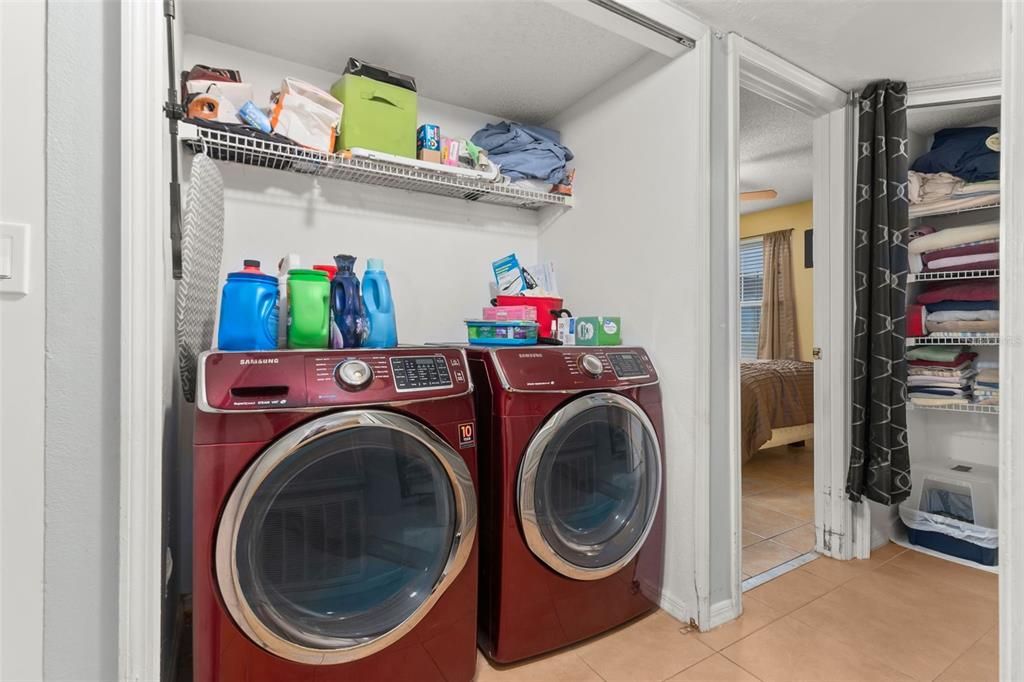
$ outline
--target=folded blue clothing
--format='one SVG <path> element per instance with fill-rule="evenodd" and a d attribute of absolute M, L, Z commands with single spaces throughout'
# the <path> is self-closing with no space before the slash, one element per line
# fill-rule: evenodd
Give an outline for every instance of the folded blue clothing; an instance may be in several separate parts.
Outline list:
<path fill-rule="evenodd" d="M 488 124 L 472 136 L 471 142 L 486 151 L 489 159 L 500 165 L 501 173 L 514 180 L 525 179 L 537 179 L 552 183 L 561 183 L 566 177 L 566 163 L 574 158 L 573 152 L 560 143 L 560 136 L 558 132 L 538 126 L 530 126 L 506 122 Z"/>
<path fill-rule="evenodd" d="M 918 158 L 911 166 L 911 170 L 923 173 L 950 173 L 969 182 L 976 182 L 999 179 L 1000 155 L 986 146 L 986 140 L 999 130 L 993 127 L 944 128 L 936 133 L 930 151 Z"/>
<path fill-rule="evenodd" d="M 954 311 L 999 310 L 999 301 L 943 301 L 926 305 L 927 312 Z"/>
<path fill-rule="evenodd" d="M 976 382 L 977 386 L 986 388 L 995 389 L 999 388 L 999 382 L 987 382 L 979 381 Z"/>

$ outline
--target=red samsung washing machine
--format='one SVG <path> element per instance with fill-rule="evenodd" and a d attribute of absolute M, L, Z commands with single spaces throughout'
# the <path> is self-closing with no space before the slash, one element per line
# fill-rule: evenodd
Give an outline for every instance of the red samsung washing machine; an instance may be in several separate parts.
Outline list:
<path fill-rule="evenodd" d="M 478 643 L 487 656 L 499 662 L 512 662 L 543 653 L 599 634 L 656 608 L 662 585 L 663 531 L 663 448 L 661 399 L 657 375 L 647 353 L 642 348 L 535 347 L 467 350 L 475 383 L 480 436 L 481 572 Z"/>
<path fill-rule="evenodd" d="M 194 679 L 198 681 L 297 681 L 436 680 L 468 682 L 475 674 L 476 648 L 477 554 L 476 450 L 472 388 L 463 350 L 449 348 L 209 353 L 200 358 L 194 470 Z"/>

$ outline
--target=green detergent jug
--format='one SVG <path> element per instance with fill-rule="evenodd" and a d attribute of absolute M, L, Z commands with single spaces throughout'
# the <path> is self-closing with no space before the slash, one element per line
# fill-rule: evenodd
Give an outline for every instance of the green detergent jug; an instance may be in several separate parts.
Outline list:
<path fill-rule="evenodd" d="M 302 269 L 291 269 L 287 281 L 289 318 L 287 335 L 288 347 L 294 349 L 316 349 L 328 347 L 330 314 L 330 283 L 326 273 L 318 270 Z"/>

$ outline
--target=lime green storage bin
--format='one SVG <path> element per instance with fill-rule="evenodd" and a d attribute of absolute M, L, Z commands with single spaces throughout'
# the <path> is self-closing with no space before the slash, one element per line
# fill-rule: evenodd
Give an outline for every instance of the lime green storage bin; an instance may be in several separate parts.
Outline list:
<path fill-rule="evenodd" d="M 358 147 L 411 158 L 416 158 L 417 108 L 417 92 L 366 77 L 352 74 L 346 74 L 331 86 L 331 94 L 344 104 L 340 130 L 335 149 L 339 151 Z"/>

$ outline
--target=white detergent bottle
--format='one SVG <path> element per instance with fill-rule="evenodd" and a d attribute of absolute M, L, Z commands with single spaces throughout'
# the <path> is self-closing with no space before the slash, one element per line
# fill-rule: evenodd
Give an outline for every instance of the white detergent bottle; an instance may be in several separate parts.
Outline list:
<path fill-rule="evenodd" d="M 300 259 L 298 255 L 292 253 L 279 260 L 278 285 L 279 289 L 278 330 L 278 348 L 288 348 L 287 337 L 289 318 L 289 311 L 287 299 L 287 288 L 288 274 L 291 269 L 300 268 Z"/>

